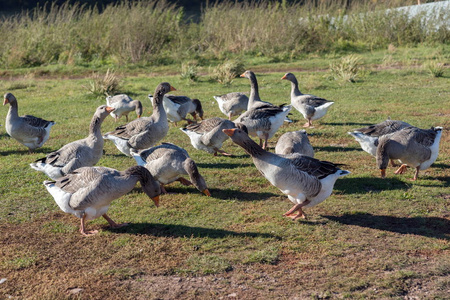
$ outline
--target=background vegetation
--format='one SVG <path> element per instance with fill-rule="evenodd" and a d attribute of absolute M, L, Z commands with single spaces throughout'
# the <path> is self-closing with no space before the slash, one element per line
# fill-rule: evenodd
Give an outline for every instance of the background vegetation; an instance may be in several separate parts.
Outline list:
<path fill-rule="evenodd" d="M 8 69 L 58 64 L 88 67 L 114 67 L 132 64 L 142 66 L 172 64 L 194 59 L 202 66 L 216 64 L 226 58 L 265 57 L 274 62 L 285 61 L 301 58 L 310 53 L 344 53 L 386 48 L 390 44 L 397 46 L 413 46 L 425 43 L 431 45 L 446 43 L 450 40 L 450 28 L 442 25 L 450 22 L 450 11 L 433 14 L 425 22 L 423 15 L 409 16 L 406 11 L 386 10 L 387 4 L 368 1 L 363 2 L 331 1 L 309 1 L 303 4 L 286 2 L 224 2 L 206 5 L 200 14 L 199 22 L 190 22 L 182 8 L 164 0 L 160 1 L 124 2 L 107 5 L 101 11 L 96 7 L 67 2 L 61 5 L 47 3 L 30 11 L 3 18 L 0 24 L 0 33 L 3 38 L 0 47 L 0 67 Z M 397 1 L 390 5 L 401 3 Z"/>

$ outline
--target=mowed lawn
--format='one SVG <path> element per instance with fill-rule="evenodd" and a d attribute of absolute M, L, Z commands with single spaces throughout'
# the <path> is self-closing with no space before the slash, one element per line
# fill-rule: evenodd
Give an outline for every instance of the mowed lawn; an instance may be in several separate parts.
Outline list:
<path fill-rule="evenodd" d="M 78 219 L 61 211 L 43 185 L 46 176 L 30 168 L 28 164 L 70 142 L 87 136 L 90 119 L 96 108 L 106 102 L 89 94 L 84 87 L 89 84 L 89 78 L 25 77 L 2 78 L 0 85 L 2 93 L 11 92 L 18 98 L 19 115 L 30 114 L 57 122 L 47 143 L 33 154 L 5 133 L 4 122 L 9 106 L 0 109 L 0 191 L 0 299 L 288 299 L 446 299 L 450 293 L 450 84 L 448 68 L 442 78 L 434 78 L 421 68 L 410 66 L 402 68 L 369 68 L 356 83 L 344 83 L 328 79 L 325 71 L 300 70 L 295 66 L 282 65 L 274 68 L 255 68 L 262 99 L 276 104 L 289 103 L 290 83 L 279 79 L 289 70 L 297 76 L 301 91 L 336 101 L 326 116 L 315 123 L 315 127 L 307 130 L 316 158 L 342 164 L 351 174 L 337 181 L 332 195 L 317 207 L 304 209 L 309 219 L 293 221 L 281 215 L 293 204 L 264 178 L 254 166 L 251 159 L 241 148 L 227 140 L 223 148 L 233 157 L 215 156 L 194 149 L 187 136 L 172 124 L 164 142 L 174 143 L 186 149 L 197 164 L 213 196 L 208 198 L 194 188 L 175 183 L 166 187 L 170 194 L 162 195 L 159 208 L 137 187 L 130 193 L 112 203 L 108 215 L 117 222 L 130 222 L 129 226 L 116 230 L 109 229 L 103 217 L 87 223 L 88 229 L 98 229 L 100 234 L 89 237 L 80 236 Z M 374 158 L 362 150 L 347 131 L 383 121 L 389 117 L 423 128 L 441 125 L 444 129 L 438 159 L 428 170 L 420 172 L 418 180 L 412 183 L 413 169 L 402 175 L 394 175 L 395 168 L 388 167 L 386 179 L 381 179 Z M 148 96 L 161 81 L 168 81 L 179 90 L 173 93 L 201 99 L 207 117 L 224 117 L 212 96 L 234 91 L 248 92 L 250 87 L 248 79 L 237 77 L 229 88 L 211 81 L 205 75 L 193 83 L 180 79 L 180 75 L 166 76 L 149 72 L 137 75 L 122 74 L 122 92 L 143 102 L 146 117 L 152 112 Z M 110 141 L 105 141 L 104 154 L 98 165 L 124 170 L 135 164 L 134 160 L 121 154 Z M 294 123 L 285 123 L 268 144 L 272 152 L 281 133 L 302 129 L 305 119 L 293 108 L 291 117 Z M 106 132 L 125 122 L 124 118 L 117 123 L 109 116 L 102 125 L 102 132 Z"/>

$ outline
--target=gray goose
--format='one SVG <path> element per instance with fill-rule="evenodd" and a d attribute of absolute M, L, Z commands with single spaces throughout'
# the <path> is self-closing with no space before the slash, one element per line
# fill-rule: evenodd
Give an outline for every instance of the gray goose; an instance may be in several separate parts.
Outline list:
<path fill-rule="evenodd" d="M 412 180 L 417 180 L 419 171 L 427 169 L 434 163 L 437 158 L 439 150 L 439 145 L 443 128 L 441 127 L 433 127 L 427 130 L 414 127 L 407 127 L 393 133 L 384 135 L 379 138 L 376 156 L 377 166 L 381 171 L 381 177 L 384 178 L 389 159 L 398 159 L 403 163 L 394 174 L 403 174 L 408 166 L 415 168 L 415 173 Z"/>
<path fill-rule="evenodd" d="M 311 145 L 305 130 L 300 130 L 298 131 L 288 132 L 283 134 L 278 140 L 275 149 L 275 154 L 287 154 L 298 153 L 304 155 L 311 156 L 309 157 L 314 157 L 314 151 Z"/>
<path fill-rule="evenodd" d="M 139 181 L 144 192 L 148 196 L 153 200 L 157 207 L 159 204 L 160 186 L 147 169 L 141 166 L 133 166 L 124 171 L 118 171 L 114 169 L 103 167 L 82 167 L 56 181 L 44 181 L 44 185 L 62 211 L 72 214 L 81 219 L 80 230 L 81 234 L 87 236 L 97 233 L 99 231 L 86 231 L 85 226 L 85 221 L 95 219 L 102 216 L 106 219 L 112 228 L 120 228 L 129 224 L 117 224 L 106 214 L 111 203 L 115 199 L 119 198 L 132 190 Z"/>
<path fill-rule="evenodd" d="M 214 155 L 217 156 L 217 152 L 227 156 L 232 155 L 220 149 L 222 148 L 223 142 L 230 138 L 221 130 L 225 129 L 238 128 L 246 128 L 241 124 L 236 124 L 232 121 L 217 117 L 213 118 L 207 119 L 199 123 L 186 125 L 186 127 L 181 129 L 185 134 L 189 136 L 192 145 L 195 149 L 205 151 Z"/>
<path fill-rule="evenodd" d="M 335 103 L 333 102 L 313 95 L 301 93 L 298 87 L 298 82 L 294 74 L 290 73 L 286 73 L 281 79 L 289 80 L 291 83 L 291 103 L 303 116 L 307 121 L 304 125 L 304 127 L 312 127 L 312 121 L 322 118 L 326 114 L 329 107 Z"/>
<path fill-rule="evenodd" d="M 243 93 L 239 92 L 232 92 L 223 95 L 213 96 L 216 101 L 217 101 L 219 108 L 223 114 L 227 116 L 229 120 L 233 117 L 248 109 L 248 100 L 249 100 L 248 96 Z"/>
<path fill-rule="evenodd" d="M 265 150 L 267 147 L 268 141 L 276 132 L 280 128 L 291 109 L 291 105 L 285 105 L 277 106 L 270 103 L 262 101 L 259 96 L 259 89 L 255 74 L 251 71 L 248 70 L 239 76 L 250 79 L 251 89 L 247 111 L 242 114 L 234 121 L 236 124 L 240 123 L 246 126 L 246 127 L 250 136 L 257 136 L 260 140 L 260 144 Z"/>
<path fill-rule="evenodd" d="M 177 126 L 177 122 L 184 120 L 188 122 L 188 123 L 192 123 L 193 121 L 187 118 L 187 114 L 191 114 L 196 122 L 197 118 L 197 114 L 202 120 L 204 113 L 201 103 L 199 99 L 192 99 L 186 96 L 179 96 L 168 94 L 166 94 L 163 99 L 163 105 L 167 115 L 168 120 L 174 123 L 175 126 Z M 149 96 L 151 100 L 153 98 Z"/>
<path fill-rule="evenodd" d="M 114 108 L 103 105 L 97 108 L 92 118 L 89 128 L 89 134 L 86 138 L 74 141 L 65 145 L 58 150 L 48 154 L 43 158 L 37 160 L 33 163 L 30 164 L 31 168 L 43 172 L 49 177 L 55 180 L 81 167 L 89 166 L 93 166 L 99 161 L 103 154 L 103 149 L 104 141 L 101 132 L 101 124 Z"/>
<path fill-rule="evenodd" d="M 162 143 L 161 145 L 140 151 L 137 153 L 132 150 L 130 151 L 138 164 L 147 168 L 155 179 L 160 183 L 162 192 L 167 193 L 163 185 L 169 184 L 175 181 L 178 181 L 187 186 L 192 185 L 196 187 L 201 192 L 208 196 L 211 196 L 204 179 L 199 172 L 196 164 L 190 157 L 185 149 L 182 148 L 170 143 Z M 189 175 L 190 181 L 182 177 L 184 175 Z"/>
<path fill-rule="evenodd" d="M 115 119 L 116 123 L 120 119 L 123 114 L 126 118 L 126 122 L 128 122 L 128 115 L 131 111 L 135 111 L 138 118 L 142 116 L 143 112 L 143 108 L 142 103 L 138 100 L 134 100 L 126 94 L 120 94 L 113 96 L 108 96 L 106 99 L 107 105 L 115 108 L 114 112 L 111 112 L 111 116 Z"/>
<path fill-rule="evenodd" d="M 408 127 L 412 127 L 412 125 L 402 121 L 388 119 L 388 120 L 372 125 L 354 130 L 347 133 L 354 137 L 356 141 L 360 144 L 362 149 L 373 156 L 376 156 L 378 141 L 379 137 L 402 129 Z M 391 165 L 395 166 L 394 160 L 391 160 Z"/>
<path fill-rule="evenodd" d="M 312 207 L 322 202 L 331 195 L 336 180 L 340 177 L 350 174 L 349 171 L 339 169 L 336 165 L 330 162 L 320 161 L 311 157 L 298 154 L 280 155 L 266 151 L 256 143 L 243 131 L 239 129 L 225 129 L 224 132 L 231 137 L 232 141 L 243 148 L 252 158 L 255 166 L 268 181 L 286 195 L 295 205 L 283 215 L 294 219 L 301 217 L 306 217 L 301 207 Z"/>
<path fill-rule="evenodd" d="M 134 120 L 124 125 L 118 127 L 113 131 L 105 134 L 104 138 L 113 141 L 118 150 L 128 156 L 131 156 L 130 149 L 140 150 L 149 148 L 165 137 L 168 133 L 169 127 L 166 113 L 163 106 L 163 97 L 168 92 L 176 89 L 166 82 L 164 82 L 157 85 L 152 102 L 153 106 L 153 114 L 149 117 L 143 117 Z"/>
<path fill-rule="evenodd" d="M 5 123 L 5 130 L 10 136 L 28 148 L 29 154 L 36 149 L 42 147 L 49 137 L 51 128 L 56 122 L 46 120 L 30 115 L 18 116 L 18 105 L 17 100 L 12 93 L 6 93 L 4 96 L 4 100 L 3 105 L 10 104 Z"/>

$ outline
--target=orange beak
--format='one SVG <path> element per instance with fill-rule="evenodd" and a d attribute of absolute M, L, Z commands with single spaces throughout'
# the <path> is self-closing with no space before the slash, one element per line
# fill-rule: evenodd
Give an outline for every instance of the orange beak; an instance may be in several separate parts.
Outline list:
<path fill-rule="evenodd" d="M 170 91 L 177 91 L 175 90 L 177 89 L 172 86 L 170 86 Z"/>
<path fill-rule="evenodd" d="M 287 79 L 285 75 L 280 79 L 284 80 L 282 79 Z"/>
<path fill-rule="evenodd" d="M 381 178 L 385 178 L 386 176 L 386 169 L 381 169 Z"/>
<path fill-rule="evenodd" d="M 110 113 L 111 112 L 115 110 L 115 108 L 113 107 L 107 106 L 106 109 L 106 111 Z"/>
<path fill-rule="evenodd" d="M 211 195 L 208 189 L 205 189 L 203 192 L 206 196 L 211 197 Z"/>
<path fill-rule="evenodd" d="M 5 105 L 9 103 L 8 99 L 6 98 L 4 98 L 3 106 L 4 105 Z"/>
<path fill-rule="evenodd" d="M 160 196 L 158 196 L 160 195 L 156 196 L 150 199 L 154 200 L 153 201 L 156 207 L 159 207 L 159 200 Z"/>
<path fill-rule="evenodd" d="M 230 137 L 234 135 L 236 128 L 232 128 L 234 129 L 225 129 L 221 130 L 227 135 L 230 136 Z"/>
<path fill-rule="evenodd" d="M 244 73 L 239 76 L 241 77 L 245 77 L 245 73 Z"/>

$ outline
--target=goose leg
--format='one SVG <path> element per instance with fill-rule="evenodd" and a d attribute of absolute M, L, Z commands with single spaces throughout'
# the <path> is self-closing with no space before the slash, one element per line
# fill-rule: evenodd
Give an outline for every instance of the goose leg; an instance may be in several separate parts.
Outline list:
<path fill-rule="evenodd" d="M 86 214 L 83 214 L 82 219 L 81 217 L 80 231 L 82 235 L 87 236 L 93 235 L 98 233 L 98 230 L 88 231 L 85 230 L 85 222 Z"/>
<path fill-rule="evenodd" d="M 295 220 L 301 217 L 305 219 L 306 219 L 306 216 L 302 209 L 302 207 L 310 203 L 310 200 L 307 199 L 302 203 L 294 205 L 291 209 L 284 214 L 282 215 L 285 216 L 289 217 L 293 220 Z M 297 214 L 293 214 L 296 212 L 297 212 Z"/>
<path fill-rule="evenodd" d="M 263 140 L 261 138 L 259 139 L 260 143 L 259 143 L 262 148 L 263 146 Z"/>
<path fill-rule="evenodd" d="M 418 177 L 419 171 L 420 166 L 419 166 L 415 168 L 417 169 L 416 170 L 413 178 L 412 181 L 416 181 Z"/>
<path fill-rule="evenodd" d="M 406 164 L 403 164 L 393 173 L 398 174 L 402 174 L 406 172 L 407 166 Z"/>
<path fill-rule="evenodd" d="M 125 115 L 126 119 L 127 124 L 128 122 L 128 114 Z"/>
<path fill-rule="evenodd" d="M 126 226 L 130 225 L 127 223 L 118 224 L 113 221 L 109 216 L 106 215 L 108 214 L 103 214 L 102 216 L 107 220 L 110 225 L 111 228 L 120 228 Z"/>
<path fill-rule="evenodd" d="M 265 133 L 264 136 L 264 144 L 262 148 L 265 149 L 267 149 L 268 143 L 268 133 Z"/>
<path fill-rule="evenodd" d="M 393 167 L 397 167 L 398 166 L 393 159 L 390 159 L 391 166 Z"/>
<path fill-rule="evenodd" d="M 310 119 L 308 119 L 308 123 L 307 121 L 303 126 L 304 127 L 311 127 L 312 125 L 312 123 Z"/>
<path fill-rule="evenodd" d="M 230 112 L 228 115 L 228 118 L 231 122 L 232 115 Z"/>
<path fill-rule="evenodd" d="M 186 186 L 189 186 L 193 184 L 188 180 L 184 178 L 181 177 L 176 180 L 178 181 L 182 184 Z"/>
<path fill-rule="evenodd" d="M 217 152 L 218 152 L 225 156 L 232 156 L 232 154 L 230 154 L 222 150 L 218 149 L 215 151 L 215 156 L 217 156 Z"/>

